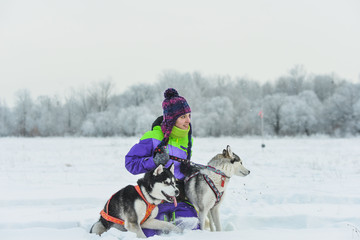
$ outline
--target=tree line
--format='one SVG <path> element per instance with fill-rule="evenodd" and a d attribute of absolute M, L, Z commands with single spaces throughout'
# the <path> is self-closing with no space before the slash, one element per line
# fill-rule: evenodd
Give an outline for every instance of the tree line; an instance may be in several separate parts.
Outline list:
<path fill-rule="evenodd" d="M 164 71 L 155 84 L 140 84 L 129 87 L 125 92 L 118 94 L 114 93 L 115 83 L 111 81 L 103 81 L 95 83 L 85 89 L 73 90 L 65 96 L 41 96 L 33 100 L 29 90 L 23 89 L 16 94 L 14 107 L 9 108 L 4 101 L 0 102 L 0 136 L 138 136 L 149 130 L 153 121 L 162 114 L 163 92 L 169 87 L 176 88 L 181 96 L 186 98 L 192 110 L 193 136 L 207 137 L 257 135 L 262 135 L 261 121 L 263 121 L 264 135 L 288 136 L 323 134 L 334 136 L 341 136 L 358 135 L 360 131 L 360 84 L 347 81 L 333 74 L 318 75 L 314 74 L 307 74 L 302 66 L 296 66 L 287 73 L 271 82 L 260 83 L 244 77 L 232 78 L 226 75 L 212 76 L 205 76 L 199 72 L 185 73 L 174 71 Z"/>

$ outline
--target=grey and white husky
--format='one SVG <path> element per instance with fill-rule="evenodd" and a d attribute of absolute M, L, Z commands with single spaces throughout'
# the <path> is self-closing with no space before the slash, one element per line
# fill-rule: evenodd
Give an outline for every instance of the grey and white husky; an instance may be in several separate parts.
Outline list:
<path fill-rule="evenodd" d="M 161 203 L 162 201 L 173 202 L 176 207 L 177 203 L 176 198 L 179 194 L 179 191 L 175 184 L 174 169 L 174 165 L 172 165 L 168 168 L 163 167 L 163 165 L 159 165 L 155 170 L 145 173 L 144 177 L 137 181 L 137 186 L 129 185 L 115 193 L 108 201 L 100 214 L 101 214 L 100 220 L 92 226 L 90 233 L 95 233 L 100 235 L 112 227 L 116 228 L 122 231 L 130 231 L 136 233 L 137 237 L 142 238 L 147 238 L 141 228 L 148 228 L 152 229 L 178 232 L 181 232 L 180 228 L 169 222 L 159 220 L 155 219 L 158 213 L 157 205 Z"/>
<path fill-rule="evenodd" d="M 227 148 L 223 150 L 222 154 L 218 154 L 210 160 L 207 166 L 204 166 L 196 164 L 184 171 L 187 176 L 185 180 L 185 192 L 187 197 L 194 205 L 198 211 L 200 227 L 203 231 L 205 228 L 205 222 L 207 215 L 210 221 L 210 227 L 212 231 L 214 230 L 213 225 L 214 224 L 217 231 L 221 231 L 221 227 L 219 215 L 219 208 L 229 181 L 233 175 L 242 176 L 246 176 L 251 172 L 243 166 L 240 158 L 236 154 L 232 152 L 230 146 L 227 146 Z"/>

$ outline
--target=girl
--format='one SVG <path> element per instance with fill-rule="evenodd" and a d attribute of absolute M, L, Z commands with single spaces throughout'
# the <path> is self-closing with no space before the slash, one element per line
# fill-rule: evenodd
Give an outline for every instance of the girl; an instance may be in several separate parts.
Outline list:
<path fill-rule="evenodd" d="M 191 130 L 191 110 L 185 98 L 181 97 L 175 89 L 169 87 L 164 94 L 165 99 L 162 104 L 163 112 L 163 116 L 160 117 L 153 123 L 152 130 L 144 134 L 138 143 L 133 146 L 125 158 L 125 165 L 128 171 L 134 174 L 144 173 L 153 169 L 162 164 L 167 167 L 174 163 L 175 169 L 175 176 L 178 182 L 178 187 L 182 193 L 184 176 L 180 169 L 180 162 L 174 161 L 169 159 L 169 155 L 175 156 L 179 158 L 190 160 L 192 144 Z M 158 206 L 159 212 L 156 218 L 160 220 L 169 221 L 173 221 L 179 218 L 190 217 L 197 218 L 197 213 L 192 204 L 187 201 L 183 194 L 180 194 L 176 208 L 173 203 L 163 203 Z M 155 235 L 160 233 L 155 230 L 149 229 L 142 229 L 147 237 Z"/>

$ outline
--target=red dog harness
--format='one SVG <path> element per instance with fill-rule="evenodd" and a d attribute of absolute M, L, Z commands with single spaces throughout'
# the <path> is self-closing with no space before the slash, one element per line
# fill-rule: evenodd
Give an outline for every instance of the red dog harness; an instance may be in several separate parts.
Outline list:
<path fill-rule="evenodd" d="M 108 206 L 110 202 L 111 199 L 114 195 L 108 200 L 106 207 L 106 211 L 102 210 L 100 213 L 101 216 L 106 220 L 117 224 L 124 225 L 125 223 L 125 221 L 121 219 L 111 216 L 108 213 Z M 143 224 L 148 218 L 151 214 L 152 210 L 157 206 L 149 203 L 145 198 L 138 185 L 136 185 L 135 188 L 138 193 L 145 202 L 147 205 L 146 213 L 144 218 L 143 219 L 140 224 Z"/>
<path fill-rule="evenodd" d="M 207 183 L 214 193 L 216 198 L 215 205 L 219 203 L 224 192 L 220 192 L 217 188 L 214 183 L 210 178 L 209 176 L 205 174 L 201 174 L 200 171 L 198 171 L 194 173 L 186 178 L 185 178 L 184 182 L 186 183 L 192 178 L 199 174 L 203 176 L 204 179 Z M 222 182 L 221 186 L 224 187 L 225 178 L 224 180 L 222 176 Z"/>

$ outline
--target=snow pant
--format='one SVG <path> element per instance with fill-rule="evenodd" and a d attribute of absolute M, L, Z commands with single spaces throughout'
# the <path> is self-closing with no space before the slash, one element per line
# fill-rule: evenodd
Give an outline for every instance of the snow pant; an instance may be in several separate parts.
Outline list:
<path fill-rule="evenodd" d="M 163 203 L 158 205 L 159 210 L 158 215 L 154 218 L 164 221 L 169 221 L 177 219 L 175 218 L 186 217 L 198 217 L 195 208 L 190 204 L 186 202 L 178 202 L 178 204 L 176 208 L 173 203 Z M 147 229 L 143 228 L 142 231 L 143 229 L 144 234 L 148 237 L 161 234 L 161 231 L 156 230 L 152 229 Z M 194 230 L 199 228 L 199 226 L 197 226 Z"/>

